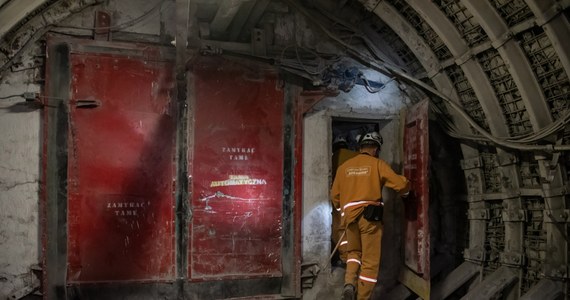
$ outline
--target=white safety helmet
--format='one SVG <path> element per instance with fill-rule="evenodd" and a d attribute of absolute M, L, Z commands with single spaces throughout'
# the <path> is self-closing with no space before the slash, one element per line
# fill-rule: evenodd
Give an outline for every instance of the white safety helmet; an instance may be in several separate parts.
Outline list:
<path fill-rule="evenodd" d="M 364 135 L 360 140 L 359 144 L 361 145 L 359 146 L 370 145 L 375 145 L 379 147 L 381 147 L 383 143 L 383 139 L 381 135 L 377 132 L 369 132 Z"/>
<path fill-rule="evenodd" d="M 339 136 L 336 137 L 333 142 L 333 145 L 340 144 L 347 144 L 347 141 L 345 137 L 339 135 Z"/>

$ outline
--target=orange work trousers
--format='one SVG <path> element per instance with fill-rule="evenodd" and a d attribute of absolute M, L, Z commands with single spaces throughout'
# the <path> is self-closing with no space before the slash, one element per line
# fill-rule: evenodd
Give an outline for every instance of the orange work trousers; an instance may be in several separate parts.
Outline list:
<path fill-rule="evenodd" d="M 357 295 L 357 300 L 366 300 L 370 299 L 373 290 L 377 282 L 381 255 L 381 242 L 383 230 L 382 222 L 378 221 L 369 221 L 360 215 L 355 221 L 349 224 L 346 229 L 347 247 L 347 264 L 345 276 L 345 284 L 351 284 L 356 287 Z"/>

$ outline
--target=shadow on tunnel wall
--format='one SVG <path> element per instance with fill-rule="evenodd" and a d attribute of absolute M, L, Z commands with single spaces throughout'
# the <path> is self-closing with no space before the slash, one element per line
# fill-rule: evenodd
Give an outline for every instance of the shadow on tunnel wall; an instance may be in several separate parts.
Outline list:
<path fill-rule="evenodd" d="M 75 299 L 142 299 L 171 299 L 175 297 L 174 290 L 170 284 L 151 281 L 174 277 L 173 236 L 172 223 L 166 226 L 162 224 L 169 209 L 171 218 L 173 202 L 167 198 L 171 197 L 172 157 L 172 146 L 174 129 L 172 117 L 161 114 L 152 133 L 147 139 L 138 155 L 139 163 L 126 170 L 119 180 L 124 180 L 119 189 L 120 194 L 103 196 L 105 203 L 98 203 L 106 206 L 121 199 L 129 205 L 133 204 L 136 208 L 129 208 L 132 212 L 137 211 L 137 216 L 129 215 L 121 215 L 125 208 L 118 208 L 110 214 L 101 213 L 96 220 L 102 223 L 89 228 L 97 231 L 89 237 L 89 244 L 97 248 L 86 249 L 82 247 L 81 251 L 87 250 L 87 253 L 81 253 L 80 263 L 91 266 L 91 270 L 85 270 L 88 275 L 108 282 L 71 284 L 68 287 L 68 299 Z M 154 272 L 153 278 L 144 278 Z M 141 281 L 137 285 L 137 279 Z"/>
<path fill-rule="evenodd" d="M 466 187 L 463 172 L 461 168 L 462 154 L 458 141 L 448 136 L 435 121 L 430 121 L 430 205 L 429 209 L 430 215 L 431 274 L 432 286 L 463 262 L 463 251 L 468 245 L 469 234 L 467 214 L 468 204 L 466 200 Z"/>
<path fill-rule="evenodd" d="M 430 121 L 429 125 L 430 149 L 430 187 L 430 205 L 429 209 L 430 219 L 430 259 L 431 283 L 432 287 L 463 262 L 463 251 L 468 245 L 468 229 L 466 191 L 463 172 L 460 163 L 462 159 L 459 143 L 447 135 L 435 121 Z M 404 266 L 404 219 L 415 219 L 417 210 L 399 197 L 391 189 L 384 189 L 383 194 L 385 201 L 385 214 L 381 269 L 379 277 L 379 283 L 376 288 L 373 299 L 386 299 L 398 284 L 398 277 Z M 393 170 L 401 170 L 400 166 L 392 164 Z"/>

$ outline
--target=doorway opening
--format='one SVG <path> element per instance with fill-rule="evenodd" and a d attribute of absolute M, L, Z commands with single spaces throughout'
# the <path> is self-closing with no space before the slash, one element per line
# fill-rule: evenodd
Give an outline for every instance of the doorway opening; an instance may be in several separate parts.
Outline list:
<path fill-rule="evenodd" d="M 367 133 L 375 131 L 383 135 L 381 129 L 394 120 L 377 120 L 338 118 L 333 117 L 331 120 L 332 142 L 331 149 L 331 176 L 330 187 L 334 181 L 337 168 L 346 161 L 359 153 L 359 139 Z M 343 236 L 343 230 L 340 226 L 340 213 L 333 208 L 331 211 L 331 260 L 330 262 L 333 267 L 346 267 L 346 240 Z M 389 133 L 390 137 L 393 133 Z"/>

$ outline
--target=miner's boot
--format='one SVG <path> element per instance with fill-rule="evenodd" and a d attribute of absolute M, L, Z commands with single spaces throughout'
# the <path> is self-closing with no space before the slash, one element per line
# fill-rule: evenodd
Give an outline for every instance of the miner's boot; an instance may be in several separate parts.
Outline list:
<path fill-rule="evenodd" d="M 355 300 L 355 287 L 351 284 L 345 284 L 343 291 L 343 295 L 342 300 Z"/>

